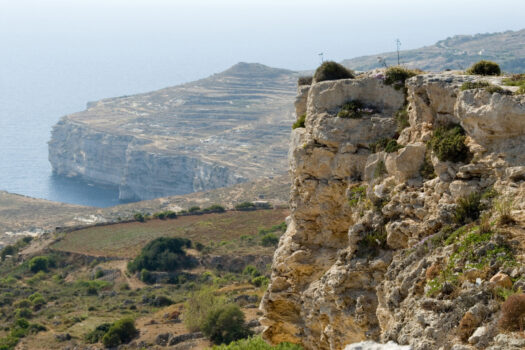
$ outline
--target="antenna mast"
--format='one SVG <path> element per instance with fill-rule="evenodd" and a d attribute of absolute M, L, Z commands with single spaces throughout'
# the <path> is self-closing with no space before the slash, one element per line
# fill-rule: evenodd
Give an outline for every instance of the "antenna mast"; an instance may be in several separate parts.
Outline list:
<path fill-rule="evenodd" d="M 399 53 L 400 49 L 401 43 L 399 39 L 396 39 L 397 55 L 397 63 L 399 67 L 400 63 L 400 51 Z"/>

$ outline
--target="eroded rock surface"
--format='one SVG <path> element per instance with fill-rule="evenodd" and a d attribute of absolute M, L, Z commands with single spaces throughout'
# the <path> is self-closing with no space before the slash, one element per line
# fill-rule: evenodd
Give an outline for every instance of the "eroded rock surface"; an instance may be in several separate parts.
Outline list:
<path fill-rule="evenodd" d="M 273 343 L 288 341 L 302 344 L 307 349 L 343 349 L 346 345 L 370 339 L 384 343 L 391 341 L 418 350 L 448 348 L 462 342 L 467 349 L 474 344 L 479 348 L 498 345 L 492 341 L 498 332 L 499 302 L 494 296 L 494 283 L 489 282 L 493 275 L 514 274 L 514 280 L 525 285 L 524 269 L 514 269 L 522 263 L 524 246 L 515 242 L 525 238 L 520 223 L 511 227 L 494 224 L 502 214 L 495 203 L 511 203 L 513 220 L 520 218 L 525 207 L 519 199 L 524 197 L 523 145 L 525 113 L 525 96 L 493 93 L 480 89 L 461 91 L 463 82 L 483 80 L 479 77 L 448 74 L 419 75 L 406 81 L 406 90 L 386 85 L 377 71 L 351 79 L 316 83 L 309 88 L 301 86 L 295 103 L 296 113 L 306 113 L 305 127 L 292 131 L 289 159 L 292 182 L 288 228 L 274 256 L 271 282 L 262 301 L 264 338 Z M 462 162 L 440 159 L 430 143 L 437 128 L 458 124 L 464 131 L 468 154 Z M 477 193 L 478 208 L 492 225 L 485 234 L 472 221 L 478 218 L 458 218 L 458 203 Z M 341 118 L 336 115 L 344 103 L 357 100 L 373 111 L 356 118 Z M 402 148 L 373 152 L 381 139 L 395 140 Z M 402 130 L 396 121 L 396 112 L 406 108 L 410 125 Z M 490 78 L 491 83 L 501 86 L 501 78 Z M 501 259 L 490 258 L 497 248 Z M 482 237 L 470 244 L 468 237 Z M 464 255 L 456 254 L 462 244 Z"/>

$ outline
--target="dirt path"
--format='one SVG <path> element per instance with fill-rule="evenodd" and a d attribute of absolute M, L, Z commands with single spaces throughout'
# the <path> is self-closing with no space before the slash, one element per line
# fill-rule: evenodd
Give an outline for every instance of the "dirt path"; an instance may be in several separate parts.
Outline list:
<path fill-rule="evenodd" d="M 127 266 L 128 260 L 115 260 L 111 261 L 101 264 L 105 267 L 109 269 L 116 269 L 120 271 L 122 277 L 132 290 L 141 289 L 147 285 L 141 281 L 137 278 L 133 276 L 129 277 L 127 274 Z"/>

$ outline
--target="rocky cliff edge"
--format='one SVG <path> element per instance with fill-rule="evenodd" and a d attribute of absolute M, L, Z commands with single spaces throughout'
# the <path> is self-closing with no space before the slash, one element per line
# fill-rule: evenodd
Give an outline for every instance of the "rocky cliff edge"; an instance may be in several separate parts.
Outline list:
<path fill-rule="evenodd" d="M 281 239 L 273 261 L 271 282 L 261 304 L 265 339 L 275 343 L 286 341 L 301 343 L 307 349 L 343 349 L 346 345 L 366 340 L 391 341 L 417 349 L 518 349 L 525 345 L 517 333 L 502 329 L 500 308 L 505 299 L 525 287 L 524 249 L 525 233 L 522 223 L 525 206 L 525 95 L 514 95 L 501 85 L 501 77 L 490 78 L 449 73 L 417 75 L 395 86 L 385 85 L 384 72 L 376 71 L 352 79 L 321 82 L 299 87 L 295 106 L 297 115 L 306 115 L 305 127 L 293 130 L 289 158 L 292 185 L 290 203 L 292 214 L 287 220 L 288 229 Z"/>

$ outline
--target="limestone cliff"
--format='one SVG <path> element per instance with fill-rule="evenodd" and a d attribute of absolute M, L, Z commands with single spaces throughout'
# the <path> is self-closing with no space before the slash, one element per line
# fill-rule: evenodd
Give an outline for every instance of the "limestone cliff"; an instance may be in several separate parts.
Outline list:
<path fill-rule="evenodd" d="M 258 64 L 239 63 L 226 71 L 201 80 L 144 94 L 108 99 L 90 103 L 85 111 L 66 116 L 55 125 L 49 145 L 49 159 L 55 173 L 68 176 L 78 176 L 90 182 L 120 186 L 120 199 L 146 199 L 212 189 L 266 176 L 272 176 L 286 171 L 287 136 L 293 117 L 291 106 L 296 73 L 287 70 L 271 68 Z"/>
<path fill-rule="evenodd" d="M 271 342 L 289 341 L 303 344 L 308 349 L 343 349 L 345 345 L 369 339 L 384 342 L 391 340 L 418 349 L 467 349 L 475 348 L 516 349 L 523 343 L 516 336 L 498 333 L 501 276 L 513 281 L 504 289 L 514 293 L 525 286 L 523 262 L 525 233 L 519 221 L 523 218 L 525 181 L 525 95 L 511 95 L 507 87 L 461 89 L 464 83 L 485 80 L 501 86 L 501 78 L 485 78 L 448 73 L 419 75 L 407 80 L 404 87 L 385 85 L 384 72 L 376 71 L 352 79 L 321 82 L 299 88 L 296 104 L 296 115 L 306 114 L 305 127 L 293 130 L 289 158 L 292 183 L 288 228 L 274 256 L 271 281 L 261 305 L 263 311 L 264 337 Z M 360 106 L 349 119 L 338 113 L 348 101 Z"/>

